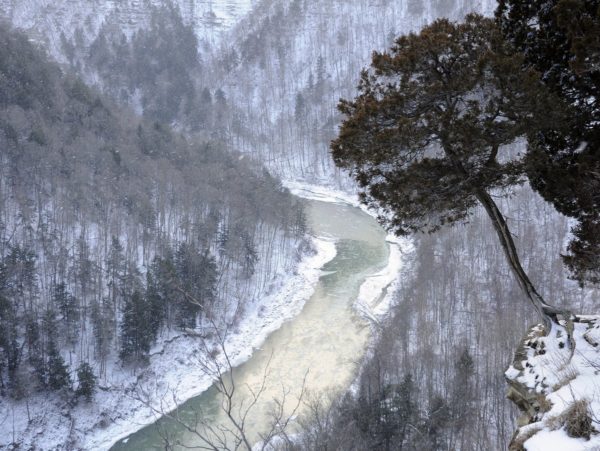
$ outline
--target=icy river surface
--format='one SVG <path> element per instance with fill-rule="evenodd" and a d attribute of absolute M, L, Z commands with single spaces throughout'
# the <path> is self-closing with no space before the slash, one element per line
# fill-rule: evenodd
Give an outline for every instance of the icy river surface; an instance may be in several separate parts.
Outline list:
<path fill-rule="evenodd" d="M 288 414 L 298 405 L 297 416 L 307 411 L 307 401 L 319 394 L 347 388 L 355 378 L 359 362 L 365 351 L 370 331 L 369 323 L 355 310 L 357 298 L 371 295 L 369 307 L 376 310 L 378 304 L 385 296 L 388 283 L 383 286 L 373 283 L 389 265 L 391 245 L 386 240 L 386 233 L 373 218 L 358 208 L 347 204 L 307 200 L 307 210 L 309 223 L 314 235 L 335 241 L 336 256 L 324 266 L 313 295 L 308 299 L 301 312 L 268 337 L 260 349 L 256 349 L 251 358 L 233 370 L 235 388 L 233 413 L 235 418 L 249 406 L 254 394 L 261 394 L 247 416 L 245 428 L 254 445 L 270 427 L 275 400 L 285 400 L 285 408 Z M 113 446 L 113 450 L 150 450 L 181 449 L 206 446 L 199 436 L 174 420 L 163 417 L 155 423 L 144 428 Z M 188 425 L 200 422 L 195 428 L 202 435 L 207 434 L 206 425 L 216 431 L 234 428 L 222 409 L 222 398 L 214 386 L 202 394 L 189 400 L 178 408 L 176 415 Z M 234 448 L 231 435 L 226 434 L 230 447 Z M 304 388 L 303 402 L 298 403 L 298 397 Z M 173 446 L 177 441 L 184 446 Z M 291 421 L 291 433 L 295 426 Z M 217 445 L 218 450 L 226 447 Z"/>

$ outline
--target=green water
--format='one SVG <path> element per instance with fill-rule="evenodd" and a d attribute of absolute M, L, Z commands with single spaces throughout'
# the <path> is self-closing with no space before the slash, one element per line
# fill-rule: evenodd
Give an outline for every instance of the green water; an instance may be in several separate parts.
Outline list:
<path fill-rule="evenodd" d="M 286 399 L 285 407 L 288 412 L 296 405 L 302 386 L 311 393 L 347 388 L 355 376 L 358 362 L 363 354 L 369 335 L 369 327 L 351 308 L 364 279 L 386 266 L 389 252 L 384 233 L 374 219 L 358 209 L 348 205 L 308 201 L 308 213 L 311 227 L 316 235 L 336 239 L 337 256 L 323 267 L 324 274 L 320 277 L 312 297 L 308 300 L 300 314 L 269 336 L 261 349 L 257 350 L 247 362 L 234 369 L 233 376 L 236 388 L 235 401 L 237 406 L 246 406 L 251 397 L 249 390 L 257 391 L 265 378 L 265 388 L 258 402 L 246 419 L 246 428 L 253 442 L 259 440 L 259 434 L 269 429 L 274 399 Z M 162 418 L 113 446 L 112 450 L 165 450 L 165 436 L 171 444 L 178 441 L 184 445 L 174 449 L 203 445 L 198 436 L 173 420 Z M 205 392 L 181 405 L 176 413 L 188 425 L 200 424 L 199 419 L 216 429 L 231 426 L 221 407 L 221 397 L 213 386 Z M 205 433 L 206 429 L 196 425 L 198 431 Z M 231 441 L 230 434 L 225 434 L 227 442 Z M 302 414 L 303 404 L 298 413 Z"/>

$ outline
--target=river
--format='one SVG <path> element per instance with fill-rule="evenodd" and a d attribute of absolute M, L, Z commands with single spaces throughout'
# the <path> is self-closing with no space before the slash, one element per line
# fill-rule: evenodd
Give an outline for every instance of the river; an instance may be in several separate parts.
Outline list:
<path fill-rule="evenodd" d="M 335 240 L 337 253 L 334 259 L 326 264 L 313 294 L 299 314 L 268 337 L 261 349 L 257 349 L 248 361 L 233 370 L 233 376 L 236 386 L 235 403 L 246 406 L 251 398 L 249 389 L 258 392 L 264 380 L 264 391 L 246 419 L 246 428 L 252 441 L 258 441 L 260 433 L 269 429 L 273 399 L 286 399 L 286 409 L 291 412 L 304 385 L 304 402 L 315 395 L 348 388 L 356 376 L 357 366 L 366 349 L 370 331 L 367 321 L 357 314 L 353 306 L 361 286 L 366 279 L 382 270 L 388 263 L 390 251 L 385 232 L 373 218 L 358 208 L 347 204 L 308 200 L 307 205 L 309 223 L 315 235 Z M 157 422 L 142 429 L 114 445 L 112 450 L 165 450 L 165 436 L 172 442 L 178 441 L 186 446 L 199 446 L 202 442 L 198 437 L 173 420 L 162 418 Z M 189 400 L 178 408 L 178 416 L 189 424 L 194 423 L 199 412 L 214 427 L 230 424 L 220 408 L 221 397 L 213 386 L 200 395 Z M 302 414 L 307 408 L 302 402 L 297 413 Z"/>

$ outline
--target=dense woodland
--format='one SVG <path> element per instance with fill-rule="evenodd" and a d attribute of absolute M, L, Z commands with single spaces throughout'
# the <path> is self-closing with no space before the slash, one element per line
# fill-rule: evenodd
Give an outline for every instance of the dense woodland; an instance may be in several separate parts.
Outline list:
<path fill-rule="evenodd" d="M 188 130 L 207 133 L 261 162 L 282 177 L 331 183 L 332 173 L 337 184 L 349 186 L 344 175 L 335 169 L 328 152 L 329 143 L 335 136 L 339 115 L 335 107 L 340 97 L 354 93 L 357 74 L 373 49 L 389 47 L 398 32 L 415 29 L 439 14 L 457 18 L 470 10 L 470 2 L 458 2 L 451 7 L 442 2 L 397 4 L 387 1 L 377 5 L 353 4 L 336 0 L 312 3 L 304 0 L 259 2 L 246 17 L 215 46 L 203 39 L 201 25 L 183 21 L 178 10 L 168 1 L 145 10 L 146 17 L 139 20 L 136 27 L 125 26 L 119 14 L 110 15 L 97 28 L 83 23 L 72 31 L 51 30 L 55 41 L 60 41 L 61 57 L 86 79 L 120 101 L 124 101 L 146 115 L 171 121 Z M 196 37 L 191 31 L 196 26 Z"/>
<path fill-rule="evenodd" d="M 170 5 L 152 10 L 134 26 L 124 26 L 121 16 L 108 17 L 99 27 L 86 22 L 61 34 L 48 30 L 60 44 L 60 59 L 98 92 L 49 61 L 22 36 L 3 28 L 0 78 L 2 139 L 0 199 L 2 354 L 0 373 L 4 394 L 18 397 L 40 388 L 72 387 L 85 397 L 112 360 L 131 366 L 143 362 L 153 341 L 170 330 L 204 325 L 209 318 L 240 312 L 227 301 L 253 297 L 249 290 L 267 283 L 270 273 L 290 257 L 287 244 L 305 231 L 303 210 L 256 161 L 287 177 L 346 184 L 327 153 L 341 117 L 335 107 L 340 97 L 353 98 L 360 73 L 373 50 L 390 48 L 395 38 L 443 16 L 458 19 L 475 9 L 490 16 L 497 5 L 491 2 L 393 1 L 272 1 L 261 1 L 215 48 Z M 514 430 L 515 409 L 505 398 L 504 371 L 526 327 L 539 320 L 533 308 L 524 302 L 484 211 L 477 208 L 466 224 L 415 238 L 416 250 L 404 272 L 393 314 L 380 328 L 357 383 L 357 392 L 310 401 L 312 414 L 303 420 L 299 449 L 504 449 Z M 509 8 L 523 2 L 505 1 L 496 13 L 505 38 L 528 57 L 524 63 L 538 71 L 553 94 L 574 105 L 594 97 L 569 125 L 572 134 L 542 134 L 530 138 L 525 184 L 498 202 L 509 223 L 526 272 L 547 301 L 578 312 L 597 313 L 598 249 L 597 144 L 598 94 L 597 47 L 597 28 L 595 0 L 583 2 L 582 23 L 572 22 L 565 13 L 535 17 L 545 26 L 533 30 L 531 16 L 543 2 L 512 15 Z M 558 25 L 562 28 L 548 40 L 538 39 Z M 144 119 L 115 106 L 124 102 Z M 554 152 L 557 141 L 567 144 L 568 152 Z M 513 151 L 525 152 L 527 144 L 519 142 Z"/>
<path fill-rule="evenodd" d="M 302 203 L 292 198 L 274 177 L 239 155 L 226 150 L 218 143 L 187 138 L 157 120 L 137 118 L 53 63 L 22 34 L 3 24 L 0 30 L 0 162 L 0 384 L 3 396 L 22 397 L 39 389 L 70 389 L 105 376 L 107 364 L 118 357 L 123 365 L 143 363 L 154 341 L 168 330 L 182 330 L 234 321 L 243 312 L 244 304 L 263 290 L 277 270 L 294 262 L 295 242 L 303 237 L 306 227 Z"/>

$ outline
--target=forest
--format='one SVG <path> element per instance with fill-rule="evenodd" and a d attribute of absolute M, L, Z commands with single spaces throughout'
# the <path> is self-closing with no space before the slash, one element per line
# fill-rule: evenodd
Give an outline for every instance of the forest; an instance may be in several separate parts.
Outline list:
<path fill-rule="evenodd" d="M 526 449 L 515 441 L 518 411 L 507 398 L 506 370 L 527 329 L 538 322 L 563 327 L 569 349 L 579 314 L 597 315 L 600 243 L 598 130 L 600 5 L 597 0 L 518 1 L 362 0 L 263 0 L 253 3 L 227 28 L 191 1 L 126 1 L 115 9 L 111 2 L 61 1 L 51 8 L 36 0 L 25 10 L 11 0 L 0 0 L 0 13 L 7 18 L 0 32 L 0 165 L 0 400 L 27 404 L 47 392 L 64 405 L 94 406 L 123 373 L 131 380 L 154 376 L 151 360 L 177 336 L 209 338 L 234 326 L 272 290 L 275 277 L 292 273 L 303 256 L 312 254 L 305 203 L 286 189 L 279 178 L 357 193 L 390 231 L 410 236 L 415 249 L 406 255 L 388 316 L 368 323 L 373 335 L 351 390 L 307 394 L 292 440 L 282 433 L 281 449 L 473 450 Z M 407 92 L 396 88 L 405 80 L 416 81 Z M 499 212 L 502 221 L 490 221 L 490 210 Z"/>
<path fill-rule="evenodd" d="M 295 248 L 291 243 L 302 240 L 307 227 L 301 202 L 292 197 L 271 174 L 215 142 L 186 137 L 157 119 L 141 119 L 54 64 L 22 34 L 3 24 L 1 29 L 0 72 L 1 135 L 0 274 L 0 344 L 0 383 L 3 395 L 19 399 L 43 387 L 54 390 L 74 389 L 106 375 L 107 363 L 116 356 L 125 364 L 142 364 L 155 340 L 169 329 L 195 329 L 210 321 L 235 321 L 247 301 L 267 284 L 276 268 L 292 261 Z M 98 362 L 96 374 L 90 373 L 90 362 Z M 68 349 L 68 362 L 63 356 Z"/>

